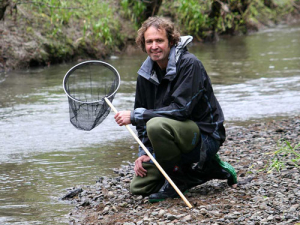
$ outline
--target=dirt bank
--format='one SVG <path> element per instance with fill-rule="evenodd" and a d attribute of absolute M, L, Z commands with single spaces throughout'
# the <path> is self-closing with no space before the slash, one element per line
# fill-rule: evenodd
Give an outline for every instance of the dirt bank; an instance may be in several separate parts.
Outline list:
<path fill-rule="evenodd" d="M 67 24 L 58 25 L 53 22 L 51 18 L 42 11 L 31 11 L 34 9 L 38 10 L 38 7 L 30 8 L 30 5 L 34 5 L 33 1 L 26 4 L 19 3 L 14 9 L 9 5 L 6 9 L 5 16 L 0 19 L 0 72 L 8 71 L 16 69 L 41 66 L 51 66 L 60 63 L 75 61 L 80 61 L 90 59 L 104 59 L 109 56 L 114 54 L 118 54 L 126 50 L 128 45 L 134 44 L 135 30 L 130 20 L 125 20 L 118 26 L 116 25 L 117 32 L 123 35 L 123 39 L 124 43 L 120 43 L 120 39 L 115 38 L 113 44 L 108 44 L 104 42 L 96 34 L 90 33 L 84 34 L 83 22 L 85 22 L 84 18 L 77 20 L 69 20 Z M 117 22 L 122 20 L 119 16 L 114 18 Z M 70 12 L 75 12 L 70 9 Z"/>

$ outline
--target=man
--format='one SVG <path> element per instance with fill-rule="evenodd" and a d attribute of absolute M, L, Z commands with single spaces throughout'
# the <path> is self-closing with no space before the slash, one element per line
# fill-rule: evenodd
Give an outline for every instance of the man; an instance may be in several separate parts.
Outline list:
<path fill-rule="evenodd" d="M 182 192 L 212 179 L 227 179 L 228 185 L 237 186 L 236 173 L 231 165 L 221 161 L 216 153 L 225 140 L 225 133 L 223 112 L 214 94 L 210 80 L 201 62 L 192 54 L 188 52 L 186 47 L 192 40 L 191 36 L 180 37 L 172 22 L 165 18 L 159 17 L 149 17 L 142 25 L 138 32 L 136 42 L 141 49 L 149 55 L 138 72 L 134 111 L 121 111 L 115 115 L 116 122 L 121 126 L 129 124 L 135 125 L 140 139 L 173 181 Z M 164 178 L 150 160 L 141 147 L 134 167 L 135 175 L 131 183 L 131 192 L 134 194 L 149 195 L 149 202 L 155 202 L 170 198 L 178 197 L 178 195 L 170 184 Z"/>

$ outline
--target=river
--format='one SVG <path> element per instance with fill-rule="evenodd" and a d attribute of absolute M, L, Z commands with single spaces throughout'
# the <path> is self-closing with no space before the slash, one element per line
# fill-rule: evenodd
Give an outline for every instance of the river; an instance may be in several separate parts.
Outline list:
<path fill-rule="evenodd" d="M 106 175 L 113 175 L 112 169 L 128 161 L 132 162 L 136 158 L 137 144 L 125 128 L 117 126 L 113 119 L 113 112 L 108 116 L 102 124 L 88 132 L 75 129 L 69 122 L 68 103 L 62 87 L 62 81 L 65 74 L 76 63 L 70 64 L 55 65 L 45 68 L 25 69 L 4 74 L 0 74 L 0 183 L 0 224 L 68 224 L 68 213 L 73 206 L 69 202 L 60 200 L 69 188 L 78 185 L 94 184 L 98 177 Z M 216 44 L 191 44 L 188 49 L 197 56 L 203 63 L 210 77 L 218 99 L 224 111 L 227 129 L 258 121 L 300 115 L 300 25 L 281 26 L 256 33 L 246 36 L 224 37 Z M 113 65 L 119 72 L 121 76 L 121 86 L 113 102 L 114 106 L 119 110 L 125 110 L 133 107 L 136 72 L 146 55 L 140 52 L 134 52 L 130 54 L 113 57 L 105 61 Z"/>

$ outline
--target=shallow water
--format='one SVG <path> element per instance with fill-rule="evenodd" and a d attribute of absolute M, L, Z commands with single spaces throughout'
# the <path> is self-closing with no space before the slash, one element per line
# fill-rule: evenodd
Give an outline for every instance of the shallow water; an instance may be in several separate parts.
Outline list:
<path fill-rule="evenodd" d="M 113 119 L 113 112 L 108 116 L 103 123 L 90 132 L 77 130 L 69 123 L 68 104 L 67 99 L 62 88 L 62 81 L 64 74 L 75 64 L 57 65 L 47 68 L 43 68 L 23 70 L 0 75 L 0 147 L 1 151 L 0 162 L 0 224 L 64 224 L 68 223 L 67 214 L 72 206 L 68 202 L 59 200 L 65 194 L 67 188 L 82 184 L 94 184 L 99 176 L 114 174 L 111 169 L 129 161 L 133 161 L 136 157 L 137 145 L 126 129 L 117 126 Z M 300 26 L 283 26 L 247 36 L 224 38 L 217 44 L 192 44 L 189 49 L 202 61 L 212 81 L 214 89 L 224 111 L 228 128 L 244 123 L 273 118 L 300 115 Z M 132 109 L 133 104 L 136 72 L 145 57 L 144 53 L 136 52 L 130 55 L 114 57 L 108 60 L 119 72 L 121 76 L 121 86 L 113 103 L 118 110 Z"/>

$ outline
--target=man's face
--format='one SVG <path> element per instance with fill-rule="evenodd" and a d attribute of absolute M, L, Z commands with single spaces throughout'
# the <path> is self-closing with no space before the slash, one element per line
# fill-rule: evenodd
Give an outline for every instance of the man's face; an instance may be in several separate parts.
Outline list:
<path fill-rule="evenodd" d="M 167 67 L 169 52 L 170 54 L 170 46 L 166 33 L 167 32 L 163 29 L 158 29 L 152 26 L 148 28 L 144 34 L 145 42 L 145 48 L 147 53 L 153 61 L 157 62 L 161 69 L 165 69 Z"/>

